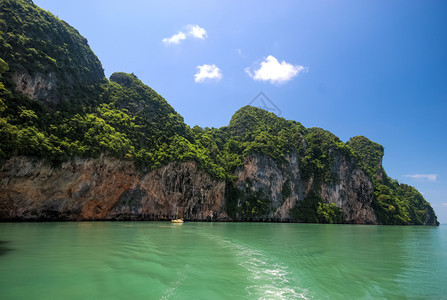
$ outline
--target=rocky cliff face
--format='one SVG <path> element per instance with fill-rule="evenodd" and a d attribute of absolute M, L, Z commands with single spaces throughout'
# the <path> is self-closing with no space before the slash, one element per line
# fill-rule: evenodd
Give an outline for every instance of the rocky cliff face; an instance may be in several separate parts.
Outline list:
<path fill-rule="evenodd" d="M 292 221 L 290 212 L 297 203 L 303 200 L 312 188 L 313 180 L 302 181 L 297 154 L 290 154 L 283 165 L 279 165 L 266 155 L 252 155 L 245 158 L 244 165 L 237 173 L 236 187 L 241 191 L 237 206 L 241 207 L 249 196 L 261 190 L 268 208 L 261 217 L 249 218 L 238 214 L 232 217 L 227 214 L 225 182 L 214 179 L 207 173 L 199 168 L 195 162 L 171 163 L 159 169 L 148 172 L 138 171 L 132 162 L 103 157 L 96 159 L 80 159 L 65 163 L 58 167 L 51 167 L 43 161 L 33 161 L 24 157 L 15 157 L 5 162 L 0 170 L 0 220 L 166 220 L 174 218 L 178 212 L 178 216 L 188 220 L 205 221 L 235 221 L 242 220 L 265 221 Z M 339 157 L 336 164 L 338 180 L 331 184 L 323 184 L 320 188 L 322 200 L 326 203 L 334 203 L 342 209 L 345 223 L 376 224 L 377 220 L 371 207 L 373 196 L 372 184 L 362 171 Z M 287 184 L 289 193 L 284 193 Z"/>
<path fill-rule="evenodd" d="M 247 105 L 241 108 L 233 115 L 229 125 L 219 128 L 190 128 L 168 102 L 132 74 L 114 73 L 107 82 L 100 62 L 89 46 L 87 40 L 73 27 L 26 0 L 1 0 L 0 8 L 0 220 L 155 220 L 170 219 L 178 215 L 190 220 L 341 222 L 366 224 L 437 225 L 436 216 L 430 205 L 415 188 L 397 182 L 387 176 L 381 165 L 384 148 L 362 136 L 353 137 L 346 144 L 329 131 L 318 128 L 306 128 L 298 122 L 281 118 L 265 110 Z M 141 171 L 142 166 L 135 167 L 136 161 L 148 166 L 164 166 L 152 171 Z M 87 159 L 105 153 L 116 158 Z M 45 160 L 61 163 L 60 167 L 51 167 Z"/>
<path fill-rule="evenodd" d="M 213 180 L 206 172 L 199 170 L 194 162 L 173 163 L 151 172 L 138 172 L 133 163 L 103 157 L 99 159 L 77 160 L 65 163 L 60 167 L 53 168 L 41 161 L 34 161 L 21 157 L 15 157 L 5 162 L 0 170 L 0 220 L 163 220 L 175 218 L 178 208 L 178 216 L 190 220 L 228 220 L 227 216 L 223 209 L 225 183 Z"/>
<path fill-rule="evenodd" d="M 39 100 L 43 102 L 51 105 L 56 104 L 60 101 L 60 94 L 58 90 L 58 81 L 53 73 L 51 73 L 46 76 L 42 74 L 36 74 L 32 76 L 25 72 L 15 73 L 13 76 L 13 80 L 15 84 L 17 91 L 22 93 L 26 95 L 30 98 L 35 100 Z"/>
<path fill-rule="evenodd" d="M 357 164 L 351 161 L 347 160 L 345 156 L 340 155 L 336 155 L 333 170 L 337 177 L 334 182 L 321 184 L 321 197 L 325 203 L 335 203 L 343 212 L 344 222 L 348 223 L 363 224 L 377 224 L 377 219 L 372 206 L 374 198 L 374 189 L 371 181 L 364 171 L 359 168 Z"/>
<path fill-rule="evenodd" d="M 377 219 L 371 206 L 374 196 L 372 183 L 366 174 L 355 164 L 351 164 L 342 156 L 337 156 L 333 171 L 337 176 L 337 180 L 331 183 L 324 183 L 316 188 L 313 178 L 304 181 L 301 176 L 296 152 L 292 152 L 286 159 L 286 163 L 279 165 L 270 158 L 263 155 L 253 155 L 245 158 L 244 168 L 238 171 L 237 187 L 244 192 L 238 201 L 240 207 L 250 194 L 254 194 L 259 191 L 268 199 L 271 210 L 268 214 L 259 218 L 250 218 L 253 220 L 292 221 L 291 211 L 299 201 L 303 201 L 312 190 L 319 190 L 322 201 L 327 204 L 334 203 L 342 210 L 344 222 L 359 224 L 377 224 Z M 285 194 L 284 189 L 291 190 Z"/>

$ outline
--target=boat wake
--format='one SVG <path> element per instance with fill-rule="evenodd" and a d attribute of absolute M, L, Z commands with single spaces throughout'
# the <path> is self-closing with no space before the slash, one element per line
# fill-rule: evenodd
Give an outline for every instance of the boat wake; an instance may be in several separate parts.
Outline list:
<path fill-rule="evenodd" d="M 186 273 L 188 269 L 190 266 L 189 264 L 186 264 L 184 268 L 181 270 L 177 272 L 177 276 L 175 281 L 170 282 L 170 284 L 167 290 L 166 291 L 165 296 L 161 297 L 161 300 L 165 300 L 170 299 L 176 295 L 176 290 L 180 287 L 186 276 Z"/>
<path fill-rule="evenodd" d="M 236 255 L 239 266 L 247 270 L 249 274 L 247 280 L 253 284 L 246 287 L 248 294 L 253 297 L 260 299 L 308 299 L 308 290 L 298 287 L 299 278 L 287 269 L 289 268 L 276 262 L 259 251 L 255 250 L 243 245 L 234 243 L 230 241 L 224 241 L 227 247 Z"/>

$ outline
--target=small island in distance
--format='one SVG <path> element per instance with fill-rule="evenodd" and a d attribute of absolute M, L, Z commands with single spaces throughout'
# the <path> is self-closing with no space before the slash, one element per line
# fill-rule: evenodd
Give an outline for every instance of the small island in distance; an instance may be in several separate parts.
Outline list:
<path fill-rule="evenodd" d="M 253 106 L 244 106 L 234 114 L 228 126 L 217 128 L 190 127 L 165 99 L 140 81 L 134 74 L 114 73 L 107 80 L 100 62 L 83 37 L 70 25 L 26 0 L 3 0 L 0 6 L 0 221 L 150 220 L 169 220 L 177 217 L 193 221 L 248 221 L 412 225 L 440 225 L 432 207 L 415 188 L 389 178 L 382 166 L 384 147 L 362 136 L 353 137 L 346 144 L 330 132 L 319 128 L 306 128 L 298 122 L 281 118 L 272 113 Z"/>

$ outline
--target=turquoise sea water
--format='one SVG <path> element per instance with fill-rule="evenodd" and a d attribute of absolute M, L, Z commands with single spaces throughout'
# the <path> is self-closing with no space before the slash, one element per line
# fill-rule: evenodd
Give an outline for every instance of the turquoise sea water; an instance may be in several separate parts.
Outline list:
<path fill-rule="evenodd" d="M 437 299 L 447 297 L 447 226 L 433 227 L 410 227 L 298 224 L 248 223 L 188 223 L 178 225 L 167 222 L 82 222 L 78 223 L 0 223 L 0 299 L 301 299 L 351 299 L 404 298 Z"/>

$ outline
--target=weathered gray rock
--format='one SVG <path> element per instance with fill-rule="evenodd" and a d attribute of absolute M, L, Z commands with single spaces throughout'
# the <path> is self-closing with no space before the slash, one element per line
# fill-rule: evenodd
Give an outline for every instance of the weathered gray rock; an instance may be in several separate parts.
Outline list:
<path fill-rule="evenodd" d="M 235 221 L 248 219 L 239 215 L 231 217 L 226 212 L 226 187 L 225 182 L 212 177 L 194 162 L 174 162 L 155 170 L 146 172 L 137 170 L 133 162 L 104 157 L 97 159 L 78 159 L 64 163 L 59 167 L 53 167 L 41 160 L 36 161 L 23 157 L 15 157 L 6 161 L 0 169 L 0 220 L 168 220 L 178 216 L 188 220 L 207 221 Z M 292 222 L 290 213 L 297 203 L 305 199 L 314 184 L 313 177 L 306 181 L 302 180 L 298 163 L 298 154 L 293 152 L 286 157 L 286 162 L 280 165 L 267 156 L 256 154 L 245 158 L 243 167 L 237 171 L 236 187 L 241 191 L 238 206 L 242 205 L 246 196 L 261 190 L 269 203 L 269 212 L 262 216 L 248 220 Z M 333 171 L 338 175 L 336 181 L 319 186 L 321 199 L 326 203 L 334 203 L 342 209 L 345 222 L 361 224 L 378 224 L 371 205 L 373 198 L 373 189 L 371 181 L 356 164 L 348 162 L 341 156 L 337 156 Z M 290 192 L 286 196 L 282 191 L 285 185 L 290 186 Z"/>
<path fill-rule="evenodd" d="M 241 190 L 249 189 L 253 192 L 261 190 L 272 200 L 272 212 L 267 216 L 259 218 L 258 220 L 266 220 L 287 222 L 292 220 L 290 213 L 298 201 L 303 201 L 310 192 L 314 183 L 313 177 L 306 181 L 302 180 L 298 163 L 298 155 L 293 151 L 286 159 L 286 163 L 279 167 L 270 157 L 259 155 L 252 155 L 245 158 L 243 169 L 239 170 L 237 186 Z M 320 190 L 320 195 L 323 202 L 328 204 L 335 203 L 337 207 L 342 208 L 343 218 L 346 223 L 367 224 L 377 224 L 377 219 L 371 206 L 374 196 L 374 191 L 372 183 L 367 175 L 354 163 L 347 162 L 343 156 L 336 156 L 333 173 L 337 174 L 337 180 L 330 183 L 325 183 L 313 190 Z M 283 196 L 282 189 L 285 184 L 289 184 L 291 192 L 287 197 Z M 239 201 L 244 201 L 244 196 Z"/>
<path fill-rule="evenodd" d="M 26 95 L 31 99 L 38 100 L 51 105 L 57 104 L 60 100 L 60 94 L 58 88 L 58 82 L 57 78 L 54 73 L 49 73 L 48 75 L 44 75 L 39 73 L 35 74 L 32 76 L 25 72 L 22 72 L 13 74 L 13 80 L 16 86 L 16 90 Z"/>

